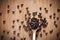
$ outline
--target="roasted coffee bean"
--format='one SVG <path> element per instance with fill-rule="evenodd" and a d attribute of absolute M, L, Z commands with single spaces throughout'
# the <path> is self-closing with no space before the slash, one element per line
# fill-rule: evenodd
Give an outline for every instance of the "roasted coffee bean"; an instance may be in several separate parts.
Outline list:
<path fill-rule="evenodd" d="M 57 12 L 60 12 L 60 9 L 57 9 Z"/>
<path fill-rule="evenodd" d="M 42 34 L 40 34 L 40 37 L 42 37 Z"/>
<path fill-rule="evenodd" d="M 56 23 L 56 21 L 54 21 L 54 26 Z"/>
<path fill-rule="evenodd" d="M 49 4 L 50 8 L 52 5 L 53 4 Z"/>
<path fill-rule="evenodd" d="M 53 16 L 53 19 L 55 19 L 55 16 Z"/>
<path fill-rule="evenodd" d="M 18 38 L 20 35 L 20 33 L 17 33 Z"/>
<path fill-rule="evenodd" d="M 37 33 L 41 31 L 41 28 L 38 28 L 40 29 L 37 29 L 36 33 L 37 31 Z"/>
<path fill-rule="evenodd" d="M 56 35 L 58 38 L 60 34 L 58 33 Z"/>
<path fill-rule="evenodd" d="M 49 17 L 51 20 L 52 16 L 52 15 L 50 15 Z"/>
<path fill-rule="evenodd" d="M 57 20 L 59 20 L 59 17 L 57 17 Z"/>
<path fill-rule="evenodd" d="M 9 31 L 7 31 L 7 34 L 9 34 Z"/>
<path fill-rule="evenodd" d="M 10 13 L 10 10 L 7 10 L 7 13 Z"/>
<path fill-rule="evenodd" d="M 12 40 L 12 37 L 10 37 L 10 40 Z"/>
<path fill-rule="evenodd" d="M 39 7 L 40 11 L 42 10 L 41 6 L 40 9 Z"/>
<path fill-rule="evenodd" d="M 24 4 L 21 4 L 21 6 L 22 8 Z"/>
<path fill-rule="evenodd" d="M 39 19 L 35 18 L 32 18 L 30 24 L 28 25 L 30 25 L 32 29 L 37 29 L 39 26 Z"/>
<path fill-rule="evenodd" d="M 48 10 L 45 10 L 46 13 L 48 13 Z"/>
<path fill-rule="evenodd" d="M 13 30 L 14 29 L 14 25 L 12 25 Z"/>
<path fill-rule="evenodd" d="M 19 14 L 20 13 L 23 11 L 19 10 Z"/>
<path fill-rule="evenodd" d="M 13 40 L 16 40 L 16 37 L 13 37 Z"/>
<path fill-rule="evenodd" d="M 37 14 L 37 12 L 33 12 L 33 14 L 31 15 L 36 16 Z"/>
<path fill-rule="evenodd" d="M 16 11 L 12 11 L 12 14 L 16 13 L 14 12 Z"/>
<path fill-rule="evenodd" d="M 3 34 L 2 36 L 1 34 L 1 40 L 5 39 L 4 38 Z"/>
<path fill-rule="evenodd" d="M 40 15 L 38 15 L 38 18 L 42 18 L 42 16 Z"/>
<path fill-rule="evenodd" d="M 28 10 L 28 7 L 26 7 L 26 10 Z"/>
<path fill-rule="evenodd" d="M 17 5 L 17 9 L 19 9 L 19 5 Z"/>
<path fill-rule="evenodd" d="M 7 23 L 5 22 L 7 21 L 3 20 L 3 24 Z"/>
<path fill-rule="evenodd" d="M 46 10 L 46 8 L 43 9 Z"/>
<path fill-rule="evenodd" d="M 45 30 L 42 31 L 45 32 Z"/>
<path fill-rule="evenodd" d="M 25 21 L 21 21 L 21 24 L 25 23 L 23 22 Z"/>
<path fill-rule="evenodd" d="M 49 30 L 51 31 L 48 33 L 52 34 L 53 32 L 53 30 Z"/>
<path fill-rule="evenodd" d="M 9 10 L 10 6 L 10 5 L 8 5 L 7 7 Z"/>
<path fill-rule="evenodd" d="M 5 32 L 7 31 L 3 30 L 3 34 L 5 34 Z"/>
<path fill-rule="evenodd" d="M 23 38 L 19 39 L 22 40 L 23 40 Z"/>
<path fill-rule="evenodd" d="M 2 13 L 0 11 L 0 16 L 2 16 Z"/>
<path fill-rule="evenodd" d="M 56 16 L 56 13 L 53 13 L 53 16 Z"/>
<path fill-rule="evenodd" d="M 55 25 L 56 29 L 58 26 L 56 23 Z"/>
<path fill-rule="evenodd" d="M 48 33 L 45 33 L 46 37 Z"/>
<path fill-rule="evenodd" d="M 19 19 L 17 19 L 17 22 L 19 22 Z"/>
<path fill-rule="evenodd" d="M 26 37 L 24 37 L 24 40 L 26 40 Z"/>
<path fill-rule="evenodd" d="M 21 28 L 21 26 L 19 26 L 19 31 Z"/>
<path fill-rule="evenodd" d="M 14 36 L 16 33 L 16 31 L 13 31 Z"/>
<path fill-rule="evenodd" d="M 13 20 L 13 25 L 15 22 L 15 20 Z"/>

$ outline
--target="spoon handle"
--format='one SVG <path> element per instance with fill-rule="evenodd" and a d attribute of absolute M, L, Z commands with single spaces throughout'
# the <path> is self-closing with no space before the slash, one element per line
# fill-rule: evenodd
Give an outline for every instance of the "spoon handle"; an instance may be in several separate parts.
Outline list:
<path fill-rule="evenodd" d="M 36 40 L 36 31 L 34 31 L 33 34 L 33 40 Z"/>

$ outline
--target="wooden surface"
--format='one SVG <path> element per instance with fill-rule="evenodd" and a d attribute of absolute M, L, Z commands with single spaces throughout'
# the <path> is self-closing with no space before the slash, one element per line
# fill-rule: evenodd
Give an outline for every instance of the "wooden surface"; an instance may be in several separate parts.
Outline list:
<path fill-rule="evenodd" d="M 37 12 L 37 15 L 34 17 L 38 18 L 38 14 L 41 13 L 42 13 L 42 17 L 47 19 L 48 24 L 46 28 L 43 28 L 42 26 L 42 28 L 38 35 L 37 40 L 60 40 L 59 38 L 60 38 L 60 10 L 58 13 L 57 9 L 60 9 L 60 3 L 59 5 L 60 1 L 56 0 L 0 0 L 0 40 L 1 40 L 1 35 L 5 36 L 4 37 L 4 40 L 10 40 L 11 36 L 12 38 L 15 37 L 16 37 L 16 40 L 22 40 L 20 39 L 26 37 L 26 40 L 31 40 L 31 38 L 29 36 L 30 33 L 33 33 L 31 32 L 26 32 L 23 27 L 24 23 L 26 25 L 25 16 L 25 14 L 27 14 L 26 10 L 27 6 L 30 14 L 31 12 L 31 19 L 33 17 L 32 14 L 33 12 Z M 56 23 L 58 26 L 59 27 L 55 27 L 54 25 L 54 21 L 56 21 Z M 53 13 L 55 13 L 56 14 L 55 19 L 53 19 Z M 46 13 L 44 7 L 45 8 L 49 11 Z M 18 38 L 17 33 L 20 33 L 20 35 Z M 16 34 L 13 34 L 13 31 L 16 31 Z M 50 20 L 49 16 L 52 15 L 52 17 Z M 24 22 L 22 25 L 21 22 L 21 21 L 25 21 Z M 50 31 L 53 30 L 53 31 L 50 35 Z M 13 20 L 15 20 L 15 22 L 13 25 Z M 21 26 L 21 28 L 19 31 L 19 26 Z M 59 35 L 59 36 L 58 38 L 57 36 L 57 32 Z M 41 12 L 39 8 L 41 7 L 41 9 L 42 7 Z M 17 5 L 19 5 L 19 8 L 17 8 Z M 5 30 L 5 33 L 3 33 L 3 30 Z M 40 34 L 42 34 L 42 37 L 40 37 Z M 20 22 L 17 22 L 17 18 L 19 21 Z M 14 11 L 16 13 L 11 13 Z M 57 16 L 59 19 L 59 20 L 57 20 Z M 21 5 L 21 4 L 23 4 L 22 8 Z M 18 11 L 21 10 L 21 13 Z M 5 24 L 2 22 L 5 21 Z M 14 25 L 14 28 L 11 27 Z M 51 6 L 50 8 L 50 4 L 52 4 Z M 9 12 L 8 14 L 8 10 L 10 10 Z M 47 35 L 46 37 L 46 33 L 48 33 Z M 42 31 L 45 30 L 45 32 Z M 9 34 L 6 33 L 9 32 Z M 9 4 L 9 8 L 8 6 Z"/>

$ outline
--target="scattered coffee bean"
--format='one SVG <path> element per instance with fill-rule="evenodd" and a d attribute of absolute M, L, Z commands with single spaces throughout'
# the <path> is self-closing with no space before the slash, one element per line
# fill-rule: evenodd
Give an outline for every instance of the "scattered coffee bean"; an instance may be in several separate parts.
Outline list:
<path fill-rule="evenodd" d="M 12 40 L 12 37 L 10 37 L 10 40 Z"/>
<path fill-rule="evenodd" d="M 19 22 L 19 19 L 17 19 L 17 22 Z"/>
<path fill-rule="evenodd" d="M 42 31 L 45 32 L 45 30 Z"/>
<path fill-rule="evenodd" d="M 16 13 L 14 12 L 16 11 L 12 11 L 12 14 Z"/>
<path fill-rule="evenodd" d="M 3 24 L 7 23 L 5 22 L 7 21 L 3 20 Z"/>
<path fill-rule="evenodd" d="M 48 33 L 52 34 L 53 32 L 53 30 L 49 30 L 51 31 Z"/>
<path fill-rule="evenodd" d="M 9 34 L 9 31 L 6 33 Z"/>
<path fill-rule="evenodd" d="M 2 36 L 1 34 L 1 40 L 5 39 L 4 38 L 3 34 Z"/>
<path fill-rule="evenodd" d="M 50 15 L 49 17 L 51 20 L 52 16 L 52 15 Z"/>
<path fill-rule="evenodd" d="M 25 23 L 23 22 L 25 21 L 21 21 L 21 24 Z"/>
<path fill-rule="evenodd" d="M 17 33 L 18 38 L 20 35 L 20 33 Z"/>
<path fill-rule="evenodd" d="M 12 25 L 13 30 L 14 29 L 14 25 Z"/>
<path fill-rule="evenodd" d="M 13 20 L 13 25 L 15 22 L 15 20 Z"/>
<path fill-rule="evenodd" d="M 40 37 L 42 37 L 42 34 L 40 34 Z"/>
<path fill-rule="evenodd" d="M 48 33 L 45 33 L 46 37 Z"/>
<path fill-rule="evenodd" d="M 40 11 L 42 10 L 41 6 L 40 9 L 39 7 Z"/>
<path fill-rule="evenodd" d="M 7 10 L 7 13 L 11 12 L 9 11 L 11 10 Z"/>
<path fill-rule="evenodd" d="M 58 33 L 56 35 L 58 38 L 60 34 Z"/>
<path fill-rule="evenodd" d="M 4 35 L 5 34 L 5 30 L 3 30 Z"/>
<path fill-rule="evenodd" d="M 16 37 L 13 37 L 13 40 L 16 40 Z"/>
<path fill-rule="evenodd" d="M 33 12 L 33 14 L 31 15 L 36 16 L 37 14 L 37 12 Z"/>
<path fill-rule="evenodd" d="M 21 28 L 21 26 L 19 26 L 19 31 Z"/>
<path fill-rule="evenodd" d="M 57 17 L 57 20 L 59 20 L 59 17 Z"/>
<path fill-rule="evenodd" d="M 57 12 L 60 12 L 60 9 L 57 9 Z"/>
<path fill-rule="evenodd" d="M 19 5 L 17 5 L 17 9 L 19 9 Z"/>
<path fill-rule="evenodd" d="M 8 4 L 7 8 L 9 9 L 10 7 Z"/>
<path fill-rule="evenodd" d="M 19 10 L 19 14 L 20 13 L 23 11 Z"/>
<path fill-rule="evenodd" d="M 28 7 L 26 7 L 26 10 L 28 10 Z"/>
<path fill-rule="evenodd" d="M 16 33 L 16 31 L 13 31 L 14 36 Z"/>
<path fill-rule="evenodd" d="M 52 5 L 53 4 L 49 4 L 50 8 Z"/>
<path fill-rule="evenodd" d="M 24 4 L 21 4 L 21 6 L 22 8 Z"/>
<path fill-rule="evenodd" d="M 0 11 L 0 16 L 2 16 L 2 13 Z"/>

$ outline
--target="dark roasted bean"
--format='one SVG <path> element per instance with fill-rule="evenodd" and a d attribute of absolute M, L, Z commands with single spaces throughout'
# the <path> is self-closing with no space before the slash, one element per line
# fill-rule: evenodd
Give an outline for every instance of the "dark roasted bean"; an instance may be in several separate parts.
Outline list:
<path fill-rule="evenodd" d="M 3 30 L 4 35 L 5 34 L 5 30 Z"/>
<path fill-rule="evenodd" d="M 15 12 L 16 11 L 12 11 L 13 15 Z"/>
<path fill-rule="evenodd" d="M 13 40 L 16 40 L 16 37 L 13 37 Z"/>
<path fill-rule="evenodd" d="M 19 9 L 19 5 L 17 5 L 17 9 Z"/>
<path fill-rule="evenodd" d="M 48 33 L 45 33 L 46 37 Z"/>
<path fill-rule="evenodd" d="M 9 9 L 10 7 L 8 4 L 7 8 Z"/>
<path fill-rule="evenodd" d="M 42 34 L 40 34 L 40 37 L 42 37 Z"/>
<path fill-rule="evenodd" d="M 0 16 L 2 16 L 2 13 L 0 11 Z"/>
<path fill-rule="evenodd" d="M 15 20 L 13 20 L 13 25 L 15 22 Z"/>
<path fill-rule="evenodd" d="M 16 33 L 16 31 L 13 31 L 14 36 Z"/>
<path fill-rule="evenodd" d="M 52 34 L 53 32 L 53 30 L 49 30 L 51 31 L 48 33 Z"/>
<path fill-rule="evenodd" d="M 22 8 L 24 4 L 21 4 L 21 6 Z"/>
<path fill-rule="evenodd" d="M 49 16 L 51 20 L 52 16 L 52 15 Z"/>
<path fill-rule="evenodd" d="M 19 22 L 19 19 L 17 19 L 17 22 Z"/>
<path fill-rule="evenodd" d="M 7 21 L 3 20 L 3 24 L 7 23 L 5 22 Z"/>
<path fill-rule="evenodd" d="M 14 28 L 14 25 L 12 25 L 12 28 Z"/>
<path fill-rule="evenodd" d="M 53 4 L 49 4 L 50 8 L 52 5 Z"/>
<path fill-rule="evenodd" d="M 31 15 L 36 16 L 37 14 L 37 12 L 33 12 L 33 14 Z"/>
<path fill-rule="evenodd" d="M 60 9 L 57 9 L 57 12 L 60 12 Z"/>
<path fill-rule="evenodd" d="M 41 6 L 40 9 L 39 7 L 40 11 L 42 10 Z"/>
<path fill-rule="evenodd" d="M 23 11 L 19 10 L 19 14 L 20 13 Z"/>
<path fill-rule="evenodd" d="M 11 12 L 9 11 L 11 10 L 7 10 L 7 13 Z"/>

